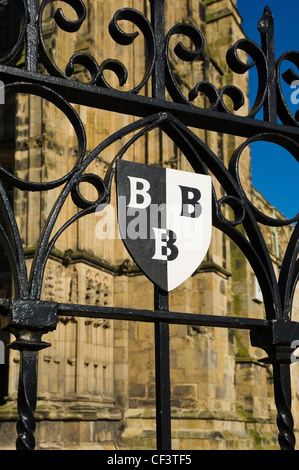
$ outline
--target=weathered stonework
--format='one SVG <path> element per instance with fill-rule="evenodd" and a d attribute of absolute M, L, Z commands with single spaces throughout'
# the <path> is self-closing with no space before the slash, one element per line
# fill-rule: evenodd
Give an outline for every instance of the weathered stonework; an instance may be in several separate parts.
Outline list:
<path fill-rule="evenodd" d="M 57 330 L 44 337 L 53 345 L 40 353 L 38 366 L 37 449 L 155 449 L 155 401 L 154 328 L 152 324 L 135 322 L 59 317 Z M 182 450 L 263 449 L 277 449 L 276 415 L 271 385 L 271 368 L 257 361 L 264 353 L 251 347 L 248 333 L 244 331 L 176 325 L 170 325 L 170 342 L 173 448 Z M 153 309 L 153 287 L 133 263 L 119 238 L 99 240 L 96 235 L 101 214 L 93 214 L 79 220 L 62 235 L 56 244 L 46 268 L 42 298 L 59 302 Z M 203 263 L 190 278 L 170 295 L 170 307 L 173 311 L 264 318 L 264 311 L 254 274 L 245 258 L 233 242 L 213 228 L 211 247 Z M 14 157 L 15 171 L 18 176 L 36 181 L 51 181 L 65 174 L 74 166 L 77 155 L 76 137 L 69 122 L 54 106 L 35 96 L 18 96 L 15 101 L 16 115 L 10 155 Z M 166 30 L 178 22 L 185 21 L 197 25 L 206 34 L 207 44 L 202 60 L 189 65 L 172 56 L 174 69 L 184 91 L 189 91 L 199 79 L 207 77 L 218 89 L 229 83 L 241 88 L 247 98 L 249 89 L 245 76 L 230 73 L 225 61 L 226 49 L 244 35 L 235 0 L 173 0 L 166 2 Z M 52 9 L 48 8 L 45 17 L 46 41 L 59 66 L 63 69 L 73 52 L 89 50 L 100 62 L 108 57 L 121 57 L 129 70 L 128 90 L 144 73 L 144 44 L 141 37 L 128 48 L 114 44 L 107 31 L 108 24 L 116 10 L 124 5 L 118 0 L 86 2 L 90 14 L 77 35 L 71 35 L 55 28 Z M 39 194 L 15 191 L 14 204 L 29 268 L 40 231 L 59 193 L 60 189 Z M 153 131 L 134 145 L 125 157 L 130 160 L 190 171 L 190 165 L 173 143 L 160 131 Z M 10 351 L 7 395 L 0 409 L 0 449 L 14 448 L 17 386 L 19 362 L 18 353 Z M 86 128 L 88 152 L 94 148 L 110 134 L 132 121 L 131 117 L 75 106 Z M 240 138 L 199 130 L 198 134 L 225 164 L 241 142 Z M 265 199 L 252 187 L 250 153 L 248 148 L 242 158 L 240 171 L 247 192 L 262 211 L 269 213 L 273 210 Z M 290 228 L 274 229 L 265 228 L 263 232 L 278 270 L 281 256 L 290 233 Z M 109 164 L 124 143 L 122 139 L 96 158 L 89 170 L 103 176 Z M 78 210 L 70 200 L 66 204 L 57 223 L 56 230 Z M 126 5 L 149 14 L 149 3 L 142 0 L 127 0 Z M 94 199 L 93 188 L 81 185 L 84 197 Z M 224 195 L 218 181 L 213 181 L 219 198 Z M 116 220 L 112 214 L 109 227 L 117 233 Z M 299 415 L 299 400 L 294 396 L 295 417 Z M 77 79 L 84 79 L 85 70 L 77 68 Z M 75 14 L 69 6 L 64 5 L 65 16 Z M 7 159 L 7 150 L 1 147 L 1 159 Z M 296 299 L 294 316 L 299 316 L 299 303 Z M 293 381 L 299 382 L 298 372 L 293 368 Z M 9 286 L 3 281 L 1 288 L 5 291 Z"/>

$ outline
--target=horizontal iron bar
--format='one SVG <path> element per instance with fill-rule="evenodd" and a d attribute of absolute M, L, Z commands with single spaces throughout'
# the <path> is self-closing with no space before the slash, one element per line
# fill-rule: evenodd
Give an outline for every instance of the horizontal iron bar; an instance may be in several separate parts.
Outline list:
<path fill-rule="evenodd" d="M 95 318 L 99 318 L 147 322 L 163 322 L 171 324 L 180 324 L 229 328 L 253 330 L 263 330 L 271 325 L 269 321 L 261 319 L 256 319 L 240 317 L 230 317 L 211 315 L 191 314 L 178 312 L 149 310 L 110 307 L 86 305 L 76 305 L 60 303 L 57 306 L 57 315 L 64 316 L 73 316 Z"/>
<path fill-rule="evenodd" d="M 71 103 L 105 110 L 133 116 L 144 117 L 161 112 L 170 113 L 187 126 L 249 138 L 258 134 L 268 132 L 283 135 L 299 141 L 299 127 L 295 127 L 268 122 L 256 119 L 199 108 L 195 106 L 182 104 L 110 89 L 64 79 L 7 66 L 0 65 L 0 79 L 5 83 L 12 83 L 18 81 L 42 85 L 50 88 L 58 93 Z"/>

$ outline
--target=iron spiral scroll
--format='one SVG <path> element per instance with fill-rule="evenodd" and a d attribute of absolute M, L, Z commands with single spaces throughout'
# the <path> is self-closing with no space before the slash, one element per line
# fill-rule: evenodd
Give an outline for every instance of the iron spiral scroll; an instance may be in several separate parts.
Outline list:
<path fill-rule="evenodd" d="M 19 417 L 17 423 L 17 431 L 18 435 L 16 443 L 16 450 L 29 450 L 35 448 L 35 434 L 36 424 L 35 420 L 36 396 L 36 384 L 28 386 L 28 380 L 30 381 L 35 376 L 36 362 L 36 353 L 21 353 L 21 368 L 19 388 Z"/>
<path fill-rule="evenodd" d="M 46 7 L 53 4 L 53 0 L 43 0 L 39 6 L 37 0 L 6 0 L 0 2 L 0 6 L 4 9 L 14 4 L 19 20 L 19 34 L 11 50 L 0 57 L 0 76 L 7 94 L 20 93 L 33 94 L 49 101 L 66 116 L 74 130 L 78 145 L 77 158 L 74 167 L 59 179 L 48 182 L 35 182 L 22 179 L 0 166 L 0 239 L 9 260 L 14 285 L 15 299 L 0 299 L 1 315 L 1 327 L 9 330 L 17 338 L 10 346 L 20 351 L 21 360 L 18 402 L 19 410 L 17 449 L 35 449 L 36 357 L 38 351 L 50 345 L 42 341 L 42 335 L 55 329 L 58 314 L 70 314 L 153 321 L 160 336 L 156 346 L 161 347 L 164 332 L 168 340 L 167 321 L 190 324 L 248 329 L 251 333 L 252 344 L 266 351 L 268 357 L 264 361 L 273 365 L 275 396 L 278 416 L 279 442 L 282 449 L 290 450 L 295 448 L 294 428 L 291 406 L 290 370 L 293 341 L 299 340 L 297 324 L 291 317 L 293 299 L 299 275 L 299 213 L 291 220 L 276 220 L 260 212 L 247 196 L 239 176 L 239 164 L 242 153 L 252 142 L 263 141 L 275 143 L 288 150 L 299 162 L 299 142 L 298 115 L 293 115 L 283 95 L 282 79 L 289 84 L 299 77 L 292 68 L 281 75 L 282 62 L 289 61 L 299 68 L 299 52 L 288 51 L 276 60 L 274 53 L 274 23 L 271 11 L 267 6 L 257 27 L 261 35 L 261 46 L 247 38 L 238 40 L 227 52 L 227 64 L 233 73 L 244 74 L 256 66 L 258 78 L 257 94 L 252 107 L 245 117 L 235 113 L 243 108 L 246 100 L 242 90 L 230 84 L 219 89 L 207 79 L 199 80 L 185 97 L 174 72 L 172 58 L 185 62 L 202 61 L 205 45 L 205 39 L 200 29 L 190 23 L 179 23 L 165 33 L 164 9 L 166 0 L 149 0 L 150 19 L 143 13 L 131 8 L 121 8 L 114 14 L 109 26 L 110 37 L 118 44 L 125 47 L 131 45 L 141 32 L 145 42 L 146 58 L 144 74 L 139 84 L 126 91 L 120 89 L 126 84 L 130 72 L 120 60 L 106 58 L 100 63 L 89 53 L 75 53 L 65 65 L 65 71 L 60 69 L 47 49 L 43 31 L 43 17 Z M 168 311 L 168 303 L 164 293 L 156 292 L 155 309 L 151 312 L 114 309 L 76 305 L 69 306 L 40 300 L 46 263 L 57 240 L 68 227 L 81 218 L 110 203 L 115 164 L 137 140 L 155 129 L 160 129 L 173 141 L 187 159 L 195 172 L 205 174 L 211 173 L 222 186 L 225 196 L 218 200 L 213 190 L 213 225 L 232 239 L 245 255 L 258 279 L 263 294 L 266 319 L 253 319 L 196 315 L 180 315 Z M 37 245 L 29 276 L 26 267 L 24 251 L 14 212 L 5 188 L 6 181 L 19 191 L 43 192 L 60 188 L 60 193 L 44 226 Z M 79 104 L 134 116 L 136 120 L 112 134 L 87 154 L 85 127 L 72 103 Z M 280 226 L 294 224 L 294 229 L 283 259 L 278 281 L 260 226 Z M 243 137 L 246 141 L 232 154 L 228 168 L 209 147 L 192 131 L 191 127 Z M 85 3 L 81 0 L 61 0 L 62 7 L 56 10 L 53 17 L 56 27 L 70 34 L 79 31 L 87 16 Z M 129 136 L 128 142 L 115 156 L 104 178 L 89 171 L 90 164 L 114 143 L 124 136 Z M 66 202 L 70 197 L 77 210 L 76 214 L 54 232 L 59 215 Z M 158 449 L 169 449 L 168 425 L 162 420 L 158 424 Z M 83 67 L 91 74 L 88 83 L 81 83 L 73 78 L 75 64 Z M 82 182 L 92 185 L 96 189 L 97 197 L 92 201 L 85 199 L 79 190 Z M 194 47 L 188 48 L 179 41 L 171 52 L 170 48 L 176 35 L 187 37 Z M 110 84 L 105 74 L 107 70 L 116 74 L 119 85 L 117 90 Z M 62 13 L 65 5 L 71 6 L 78 17 L 71 21 Z M 135 32 L 127 33 L 120 26 L 120 21 L 128 22 L 136 28 Z M 227 220 L 222 208 L 229 205 L 234 213 L 234 220 Z M 207 108 L 198 106 L 196 99 L 200 93 L 206 97 Z M 25 66 L 17 67 L 16 62 L 25 50 Z M 169 398 L 161 392 L 160 403 L 169 403 Z M 160 373 L 162 390 L 170 391 Z M 150 84 L 152 88 L 151 96 L 142 93 Z M 157 313 L 164 318 L 163 328 L 157 319 Z M 250 63 L 240 58 L 243 53 L 251 58 Z M 231 99 L 233 110 L 226 105 L 226 97 Z M 263 120 L 257 119 L 257 113 L 263 110 Z"/>
<path fill-rule="evenodd" d="M 288 365 L 282 364 L 277 364 L 273 366 L 275 394 L 278 412 L 277 421 L 279 432 L 278 440 L 282 450 L 293 450 L 295 446 L 295 438 L 293 430 L 294 424 L 291 409 L 290 380 L 290 369 Z M 286 388 L 285 384 L 289 384 Z"/>

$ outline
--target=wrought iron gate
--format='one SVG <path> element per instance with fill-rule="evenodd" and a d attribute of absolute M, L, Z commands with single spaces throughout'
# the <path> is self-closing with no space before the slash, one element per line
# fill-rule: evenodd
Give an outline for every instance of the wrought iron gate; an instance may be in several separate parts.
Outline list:
<path fill-rule="evenodd" d="M 226 86 L 219 91 L 209 81 L 200 81 L 186 99 L 177 85 L 169 58 L 169 40 L 176 34 L 183 34 L 190 39 L 194 47 L 189 50 L 180 43 L 175 48 L 176 55 L 186 62 L 199 58 L 205 43 L 202 33 L 192 24 L 176 24 L 165 36 L 164 13 L 164 0 L 150 0 L 151 19 L 147 19 L 142 13 L 131 8 L 122 8 L 116 12 L 110 24 L 110 35 L 120 45 L 132 44 L 137 34 L 124 33 L 117 22 L 127 20 L 140 29 L 146 41 L 147 57 L 147 68 L 140 85 L 128 92 L 121 92 L 112 88 L 104 78 L 104 70 L 112 70 L 123 84 L 126 80 L 126 70 L 119 61 L 108 59 L 100 65 L 89 54 L 77 53 L 70 60 L 65 75 L 47 55 L 42 29 L 43 10 L 52 0 L 42 0 L 40 6 L 38 0 L 14 0 L 21 20 L 19 34 L 14 45 L 1 60 L 0 77 L 4 83 L 6 94 L 25 93 L 37 95 L 55 104 L 67 117 L 73 126 L 79 142 L 79 155 L 75 166 L 70 172 L 56 181 L 39 183 L 22 180 L 4 168 L 0 168 L 0 237 L 8 257 L 13 278 L 14 298 L 0 298 L 1 327 L 17 337 L 10 347 L 20 351 L 21 361 L 18 398 L 17 449 L 35 449 L 36 365 L 38 351 L 49 346 L 42 338 L 44 334 L 55 329 L 58 315 L 117 319 L 155 323 L 157 449 L 171 449 L 170 377 L 169 372 L 169 323 L 250 330 L 252 345 L 267 351 L 266 362 L 273 365 L 274 389 L 278 417 L 277 422 L 281 449 L 292 450 L 295 445 L 291 407 L 290 367 L 294 341 L 299 340 L 299 324 L 291 319 L 292 303 L 299 272 L 299 215 L 291 220 L 275 220 L 260 213 L 247 198 L 241 183 L 239 173 L 239 160 L 243 150 L 253 142 L 264 141 L 275 143 L 286 149 L 299 161 L 299 136 L 298 123 L 285 102 L 281 85 L 280 70 L 285 59 L 299 66 L 299 52 L 289 51 L 276 60 L 274 54 L 273 16 L 267 7 L 258 25 L 261 36 L 261 46 L 246 38 L 240 40 L 227 51 L 227 62 L 233 72 L 243 74 L 255 65 L 259 78 L 257 98 L 247 117 L 238 117 L 227 109 L 224 98 L 228 95 L 233 100 L 235 111 L 242 106 L 244 98 L 241 91 L 234 86 Z M 137 132 L 129 144 L 155 127 L 162 129 L 182 151 L 196 172 L 205 174 L 209 171 L 217 178 L 227 194 L 219 201 L 213 192 L 213 225 L 222 231 L 238 245 L 250 263 L 257 277 L 263 294 L 266 318 L 261 319 L 169 312 L 168 294 L 155 287 L 154 311 L 49 302 L 40 300 L 45 266 L 55 242 L 68 226 L 80 218 L 95 211 L 100 203 L 109 203 L 113 168 L 110 168 L 105 179 L 85 171 L 97 155 L 122 136 Z M 24 252 L 13 209 L 5 189 L 6 182 L 22 191 L 47 191 L 61 186 L 62 190 L 47 220 L 36 250 L 29 279 L 27 275 Z M 138 119 L 112 135 L 85 157 L 86 141 L 84 128 L 79 117 L 70 103 L 74 103 L 134 116 Z M 233 154 L 227 169 L 212 150 L 191 131 L 190 127 L 241 136 L 247 140 Z M 278 281 L 259 224 L 274 226 L 294 224 L 294 229 L 283 260 Z M 70 21 L 59 8 L 55 14 L 55 21 L 59 28 L 71 33 L 79 30 L 86 16 L 86 10 L 83 0 L 61 0 L 74 8 L 78 19 Z M 54 234 L 55 222 L 69 194 L 80 211 Z M 74 64 L 79 64 L 87 68 L 91 75 L 90 83 L 80 83 L 71 79 Z M 92 202 L 85 200 L 77 187 L 83 181 L 93 185 L 98 192 L 98 199 Z M 199 108 L 191 102 L 200 91 L 208 98 L 210 105 L 208 109 Z M 13 61 L 25 43 L 26 65 L 23 69 L 14 66 Z M 224 204 L 231 205 L 236 218 L 231 222 L 224 217 L 221 209 Z M 152 96 L 144 96 L 139 93 L 152 79 Z M 298 77 L 291 69 L 282 76 L 288 84 Z M 239 58 L 239 50 L 246 53 L 253 59 L 249 65 Z M 48 74 L 38 72 L 39 61 L 44 65 Z M 1 7 L 6 8 L 13 0 L 1 0 Z M 263 120 L 254 118 L 260 109 L 264 112 Z M 165 99 L 166 89 L 173 101 Z M 236 227 L 243 224 L 244 234 Z M 124 156 L 124 148 L 117 158 Z"/>

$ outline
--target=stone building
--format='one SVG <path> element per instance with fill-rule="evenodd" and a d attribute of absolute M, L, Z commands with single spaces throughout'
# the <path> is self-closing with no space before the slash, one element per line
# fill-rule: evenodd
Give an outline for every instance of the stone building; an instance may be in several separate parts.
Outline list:
<path fill-rule="evenodd" d="M 57 330 L 46 335 L 51 347 L 40 352 L 38 362 L 37 449 L 155 449 L 155 404 L 154 333 L 152 324 L 114 320 L 99 320 L 71 317 L 59 317 Z M 172 429 L 173 449 L 277 449 L 276 411 L 273 398 L 271 367 L 258 362 L 262 352 L 251 347 L 248 333 L 244 331 L 176 325 L 170 325 Z M 47 265 L 43 287 L 43 298 L 62 302 L 153 309 L 153 287 L 133 263 L 119 238 L 101 238 L 103 214 L 98 212 L 78 220 L 62 234 L 55 245 Z M 0 154 L 2 164 L 13 168 L 17 176 L 34 181 L 51 181 L 63 176 L 74 166 L 78 152 L 76 136 L 71 125 L 59 109 L 36 95 L 9 96 L 9 105 L 2 109 L 2 135 Z M 221 315 L 235 315 L 264 318 L 263 302 L 254 274 L 242 253 L 224 234 L 213 228 L 211 245 L 206 258 L 193 275 L 170 295 L 170 307 L 173 311 Z M 166 0 L 166 31 L 181 21 L 197 25 L 206 36 L 207 44 L 201 59 L 189 65 L 171 55 L 172 65 L 183 90 L 188 92 L 197 81 L 206 77 L 218 88 L 228 84 L 237 85 L 248 96 L 247 75 L 237 75 L 230 72 L 225 59 L 227 49 L 244 35 L 241 18 L 235 0 Z M 120 89 L 131 89 L 139 83 L 145 68 L 144 42 L 141 36 L 128 48 L 115 44 L 108 33 L 108 24 L 119 7 L 133 7 L 149 16 L 149 2 L 142 0 L 85 0 L 89 15 L 78 32 L 72 35 L 59 29 L 53 19 L 57 2 L 49 3 L 44 13 L 44 36 L 46 48 L 62 71 L 74 52 L 90 52 L 99 64 L 108 57 L 119 58 L 128 68 L 128 82 Z M 40 232 L 61 188 L 41 193 L 15 191 L 11 194 L 26 254 L 29 269 Z M 190 167 L 184 156 L 161 131 L 154 131 L 135 143 L 126 155 L 128 160 L 190 171 Z M 0 408 L 0 449 L 14 448 L 17 386 L 19 362 L 18 353 L 10 350 L 6 365 L 2 366 L 2 400 Z M 114 131 L 132 121 L 131 117 L 76 105 L 76 110 L 87 130 L 87 154 Z M 223 161 L 227 162 L 242 140 L 236 137 L 198 130 L 199 135 Z M 275 210 L 252 186 L 250 152 L 249 148 L 241 160 L 241 173 L 245 190 L 262 210 L 268 212 Z M 292 229 L 288 228 L 265 229 L 265 236 L 278 270 L 282 251 Z M 88 170 L 103 176 L 110 162 L 125 143 L 124 138 L 96 157 Z M 78 210 L 70 199 L 65 205 L 57 222 L 57 229 Z M 1 279 L 1 297 L 10 294 L 9 274 L 3 267 Z M 76 65 L 73 79 L 88 81 L 88 71 Z M 109 220 L 109 230 L 117 232 L 114 210 L 105 215 Z M 90 201 L 94 196 L 92 187 L 82 184 L 81 193 Z M 76 16 L 69 5 L 63 4 L 65 16 L 73 20 Z M 107 71 L 107 81 L 118 87 L 114 74 Z M 215 187 L 220 197 L 223 190 L 215 180 Z M 295 418 L 298 413 L 298 403 L 294 401 Z M 248 102 L 241 113 L 248 111 Z M 128 23 L 123 29 L 130 31 Z"/>

